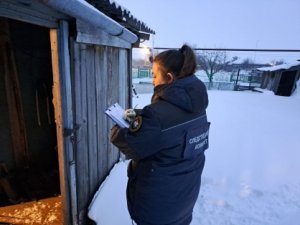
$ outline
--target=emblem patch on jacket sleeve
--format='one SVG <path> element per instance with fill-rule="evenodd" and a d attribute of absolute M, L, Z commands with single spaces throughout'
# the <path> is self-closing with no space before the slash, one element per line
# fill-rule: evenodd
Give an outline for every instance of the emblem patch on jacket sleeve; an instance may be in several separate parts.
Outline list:
<path fill-rule="evenodd" d="M 136 132 L 141 128 L 142 124 L 142 118 L 141 116 L 137 116 L 130 124 L 129 129 L 129 131 L 134 132 Z"/>

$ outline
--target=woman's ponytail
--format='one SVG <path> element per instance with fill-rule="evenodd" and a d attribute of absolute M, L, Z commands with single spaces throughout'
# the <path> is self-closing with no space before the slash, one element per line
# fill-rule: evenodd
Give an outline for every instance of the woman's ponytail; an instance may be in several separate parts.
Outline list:
<path fill-rule="evenodd" d="M 178 51 L 183 55 L 183 62 L 180 73 L 179 73 L 177 78 L 181 78 L 194 74 L 196 67 L 196 57 L 193 50 L 188 45 L 184 44 Z"/>
<path fill-rule="evenodd" d="M 196 57 L 192 49 L 188 45 L 184 44 L 179 50 L 169 50 L 162 52 L 159 54 L 154 58 L 154 62 L 158 63 L 161 67 L 163 74 L 172 73 L 175 77 L 175 79 L 179 79 L 194 74 L 196 67 Z"/>

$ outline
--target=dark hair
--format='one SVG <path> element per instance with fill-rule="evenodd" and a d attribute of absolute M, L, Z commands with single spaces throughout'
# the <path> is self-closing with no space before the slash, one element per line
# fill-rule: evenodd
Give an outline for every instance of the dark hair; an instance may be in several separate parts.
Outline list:
<path fill-rule="evenodd" d="M 176 50 L 168 50 L 160 53 L 154 58 L 153 62 L 155 62 L 159 64 L 164 75 L 168 73 L 172 73 L 175 77 L 175 79 L 179 79 L 194 74 L 196 67 L 196 58 L 194 53 L 192 49 L 188 45 L 184 44 L 180 49 Z"/>

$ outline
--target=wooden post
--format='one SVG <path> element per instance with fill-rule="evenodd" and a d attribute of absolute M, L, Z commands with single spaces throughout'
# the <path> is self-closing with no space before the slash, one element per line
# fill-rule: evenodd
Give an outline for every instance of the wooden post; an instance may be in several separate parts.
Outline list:
<path fill-rule="evenodd" d="M 240 67 L 238 70 L 237 77 L 235 82 L 234 89 L 236 92 L 238 89 L 238 85 L 237 87 L 240 73 Z"/>
<path fill-rule="evenodd" d="M 63 132 L 63 126 L 62 128 L 63 120 L 62 121 L 61 93 L 59 67 L 58 44 L 57 29 L 50 29 L 50 38 L 51 52 L 52 62 L 53 84 L 53 102 L 55 114 L 55 118 L 57 138 L 57 144 L 59 163 L 60 182 L 62 199 L 63 216 L 64 220 L 64 224 L 69 224 L 68 211 L 68 205 L 65 199 L 66 194 L 65 191 L 65 178 L 64 159 L 64 155 Z"/>
<path fill-rule="evenodd" d="M 59 21 L 59 30 L 54 29 L 50 29 L 51 54 L 52 58 L 53 84 L 53 101 L 55 112 L 55 119 L 57 131 L 57 140 L 59 164 L 60 178 L 61 193 L 63 201 L 64 219 L 64 224 L 78 225 L 77 193 L 76 186 L 76 166 L 74 150 L 76 143 L 77 130 L 75 130 L 73 122 L 72 95 L 70 67 L 69 42 L 68 25 L 67 21 Z"/>

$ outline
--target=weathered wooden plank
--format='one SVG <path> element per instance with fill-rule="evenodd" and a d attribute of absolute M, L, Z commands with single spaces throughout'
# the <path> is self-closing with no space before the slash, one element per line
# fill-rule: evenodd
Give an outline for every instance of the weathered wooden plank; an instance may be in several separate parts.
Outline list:
<path fill-rule="evenodd" d="M 104 107 L 108 107 L 110 104 L 109 96 L 108 91 L 109 90 L 108 83 L 108 60 L 109 48 L 111 47 L 104 46 L 102 47 L 101 48 L 101 75 L 100 79 L 101 85 L 101 95 L 105 96 L 104 100 L 103 98 L 102 98 L 104 105 Z M 102 151 L 102 160 L 101 160 L 103 172 L 104 173 L 102 173 L 105 177 L 108 172 L 108 159 L 109 133 L 110 127 L 108 126 L 109 118 L 105 116 L 102 121 L 103 122 L 102 135 L 102 141 L 104 145 Z"/>
<path fill-rule="evenodd" d="M 107 118 L 104 112 L 107 106 L 107 58 L 106 51 L 107 47 L 101 46 L 97 46 L 96 49 L 95 65 L 96 85 L 96 93 L 97 101 L 96 105 L 97 119 L 97 131 L 98 141 L 97 145 L 98 151 L 97 165 L 98 171 L 98 179 L 97 179 L 99 183 L 103 181 L 108 172 L 107 155 L 108 140 L 107 127 Z"/>
<path fill-rule="evenodd" d="M 128 56 L 127 49 L 119 49 L 119 75 L 120 93 L 119 100 L 122 105 L 126 108 L 129 108 L 128 96 Z M 120 153 L 122 159 L 126 159 L 124 155 Z"/>
<path fill-rule="evenodd" d="M 63 129 L 62 107 L 61 88 L 60 78 L 59 65 L 59 61 L 58 38 L 57 29 L 50 29 L 50 36 L 51 54 L 52 62 L 53 84 L 53 103 L 54 107 L 55 117 L 57 136 L 57 147 L 58 151 L 59 169 L 61 184 L 60 182 L 62 199 L 62 204 L 64 211 L 64 224 L 69 224 L 69 218 L 66 209 L 68 209 L 68 202 L 66 199 L 67 194 L 66 191 L 67 190 L 66 183 L 64 182 L 67 178 L 65 176 L 65 169 L 63 164 L 65 156 L 64 155 Z"/>
<path fill-rule="evenodd" d="M 83 102 L 82 97 L 82 92 L 83 86 L 82 88 L 81 63 L 81 46 L 75 42 L 73 46 L 74 53 L 73 57 L 74 65 L 74 104 L 75 114 L 74 118 L 76 126 L 78 126 L 78 129 L 76 133 L 76 137 L 75 142 L 76 146 L 75 151 L 76 149 L 76 160 L 77 188 L 78 196 L 77 194 L 78 222 L 79 225 L 79 214 L 80 212 L 82 199 L 86 196 L 86 191 L 84 190 L 88 187 L 83 183 L 87 182 L 87 175 L 88 175 L 84 169 L 82 169 L 84 165 L 81 163 L 81 158 L 84 153 L 86 146 L 84 147 L 86 135 L 85 137 L 86 120 L 85 122 L 82 115 L 83 113 L 82 106 Z"/>
<path fill-rule="evenodd" d="M 88 155 L 89 161 L 88 165 L 89 173 L 89 191 L 92 195 L 95 192 L 97 184 L 97 146 L 97 132 L 96 128 L 97 124 L 96 111 L 96 90 L 95 67 L 95 46 L 88 46 L 87 49 L 87 75 L 86 73 L 87 79 L 87 96 L 88 128 Z"/>
<path fill-rule="evenodd" d="M 86 46 L 82 44 L 78 45 L 80 56 L 78 64 L 80 64 L 80 71 L 75 70 L 75 74 L 78 73 L 76 76 L 76 83 L 79 82 L 80 86 L 77 83 L 75 92 L 78 92 L 76 99 L 76 107 L 75 105 L 76 113 L 76 123 L 81 125 L 80 129 L 79 129 L 77 134 L 78 136 L 76 153 L 77 159 L 77 175 L 78 179 L 77 184 L 78 197 L 77 195 L 78 203 L 78 210 L 79 224 L 84 224 L 86 219 L 86 211 L 87 213 L 86 202 L 90 196 L 88 183 L 89 185 L 88 156 L 88 140 L 87 135 L 88 131 L 87 126 L 87 79 L 86 81 L 87 75 Z M 78 85 L 80 89 L 76 89 Z"/>
<path fill-rule="evenodd" d="M 114 104 L 115 100 L 113 97 L 113 93 L 116 92 L 116 86 L 114 85 L 112 73 L 113 60 L 112 57 L 112 47 L 108 47 L 106 52 L 107 56 L 107 72 L 106 70 L 107 76 L 107 88 L 108 86 L 107 93 L 107 101 L 108 105 Z M 108 170 L 112 169 L 111 168 L 111 153 L 113 148 L 112 144 L 108 143 L 107 154 L 106 158 L 108 167 Z M 106 133 L 109 133 L 113 125 L 112 121 L 110 119 L 108 120 L 107 121 L 107 128 Z"/>
<path fill-rule="evenodd" d="M 118 38 L 120 37 L 113 36 L 107 33 L 100 29 L 82 21 L 78 20 L 76 20 L 77 31 L 77 35 L 76 40 L 78 42 L 89 44 L 100 45 L 110 46 L 122 48 L 131 48 L 131 43 L 125 41 L 125 40 Z"/>
<path fill-rule="evenodd" d="M 119 52 L 118 48 L 110 48 L 109 55 L 108 66 L 109 64 L 108 73 L 109 78 L 108 81 L 108 88 L 109 86 L 108 92 L 110 97 L 111 103 L 114 103 L 119 101 L 119 94 L 120 89 L 119 78 Z M 111 144 L 109 144 L 108 153 L 108 165 L 110 170 L 119 157 L 119 152 L 116 147 Z M 109 121 L 109 126 L 107 127 L 111 128 L 113 125 L 112 121 Z M 106 132 L 110 133 L 110 129 Z"/>
<path fill-rule="evenodd" d="M 64 167 L 65 174 L 64 178 L 67 180 L 60 180 L 66 184 L 64 185 L 66 194 L 65 198 L 68 203 L 64 209 L 66 216 L 72 218 L 68 218 L 68 222 L 72 219 L 72 224 L 78 224 L 77 219 L 77 200 L 75 159 L 73 142 L 74 142 L 76 133 L 73 124 L 73 115 L 72 94 L 71 79 L 70 68 L 69 45 L 69 27 L 67 21 L 60 21 L 59 26 L 59 53 L 61 90 L 62 110 L 63 121 L 64 137 L 64 161 L 59 161 L 60 167 Z"/>
<path fill-rule="evenodd" d="M 128 97 L 128 65 L 127 50 L 125 49 L 119 49 L 119 75 L 120 93 L 120 101 L 125 108 L 128 108 L 129 106 L 127 101 Z"/>
<path fill-rule="evenodd" d="M 126 97 L 128 104 L 130 109 L 131 108 L 135 106 L 132 106 L 132 90 L 133 92 L 132 87 L 132 49 L 129 49 L 127 52 L 127 58 L 126 56 L 127 60 L 126 59 L 127 63 L 127 85 L 128 83 L 127 89 L 128 87 L 127 92 L 127 99 Z"/>

